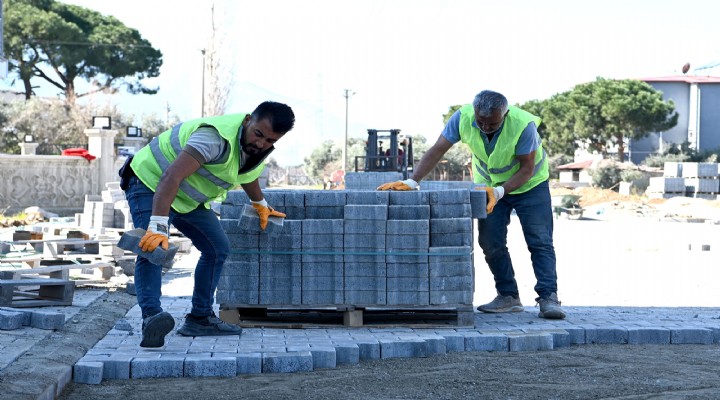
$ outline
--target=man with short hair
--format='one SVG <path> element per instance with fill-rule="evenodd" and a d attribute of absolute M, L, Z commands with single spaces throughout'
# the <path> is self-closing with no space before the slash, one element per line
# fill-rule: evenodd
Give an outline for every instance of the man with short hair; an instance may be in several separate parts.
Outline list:
<path fill-rule="evenodd" d="M 548 181 L 549 173 L 548 161 L 537 131 L 541 119 L 514 106 L 509 106 L 506 97 L 494 91 L 485 90 L 477 94 L 472 104 L 465 105 L 453 114 L 437 141 L 425 154 L 415 168 L 411 179 L 383 184 L 377 190 L 418 190 L 420 180 L 430 172 L 453 145 L 460 141 L 468 145 L 473 155 L 473 175 L 475 183 L 486 184 L 483 188 L 487 194 L 487 218 L 478 220 L 478 240 L 494 278 L 497 295 L 493 301 L 478 307 L 479 311 L 490 313 L 519 312 L 523 309 L 507 244 L 507 231 L 512 211 L 516 212 L 523 230 L 537 281 L 534 289 L 539 296 L 536 300 L 540 307 L 539 318 L 562 319 L 566 317 L 557 296 L 556 258 L 553 243 L 553 218 Z"/>
<path fill-rule="evenodd" d="M 201 254 L 195 269 L 192 308 L 178 334 L 188 336 L 241 335 L 241 327 L 222 322 L 213 312 L 214 295 L 224 263 L 231 250 L 229 240 L 210 205 L 214 201 L 222 201 L 229 190 L 241 185 L 259 216 L 261 229 L 265 229 L 269 216 L 286 217 L 273 209 L 265 201 L 258 179 L 265 166 L 264 161 L 274 149 L 274 144 L 293 128 L 295 120 L 294 112 L 285 104 L 267 101 L 262 103 L 250 114 L 234 114 L 196 119 L 179 124 L 156 137 L 125 163 L 120 171 L 122 188 L 125 192 L 135 227 L 147 229 L 139 244 L 143 251 L 151 252 L 159 246 L 168 250 L 169 228 L 171 223 L 192 242 Z M 162 309 L 160 300 L 162 268 L 141 256 L 137 256 L 135 270 L 135 281 L 138 303 L 142 312 L 142 347 L 163 347 L 165 336 L 175 327 L 174 318 Z"/>

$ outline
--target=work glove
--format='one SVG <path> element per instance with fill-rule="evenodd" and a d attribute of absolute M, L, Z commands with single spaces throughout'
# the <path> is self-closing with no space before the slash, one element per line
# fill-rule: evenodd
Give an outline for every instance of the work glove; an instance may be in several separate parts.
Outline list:
<path fill-rule="evenodd" d="M 415 180 L 411 179 L 407 179 L 405 180 L 386 183 L 378 187 L 377 190 L 382 191 L 392 190 L 397 191 L 407 191 L 414 190 L 418 189 L 419 185 Z"/>
<path fill-rule="evenodd" d="M 251 201 L 252 206 L 257 212 L 260 218 L 260 227 L 263 231 L 266 229 L 268 222 L 268 218 L 271 216 L 285 218 L 286 214 L 277 211 L 270 207 L 266 201 L 263 199 L 259 201 Z"/>
<path fill-rule="evenodd" d="M 498 201 L 504 196 L 504 189 L 502 186 L 492 187 L 488 187 L 484 187 L 478 188 L 486 191 L 487 196 L 487 203 L 486 210 L 487 214 L 491 214 L 493 210 Z"/>
<path fill-rule="evenodd" d="M 168 250 L 169 244 L 169 217 L 165 216 L 151 216 L 149 224 L 145 234 L 141 239 L 138 246 L 145 252 L 153 252 L 158 246 L 162 246 L 163 250 Z"/>

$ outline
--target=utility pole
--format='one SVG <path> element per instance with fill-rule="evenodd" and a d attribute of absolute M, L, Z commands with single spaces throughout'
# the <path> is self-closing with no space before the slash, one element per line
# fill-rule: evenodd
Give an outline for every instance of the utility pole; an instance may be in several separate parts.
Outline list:
<path fill-rule="evenodd" d="M 346 106 L 345 113 L 345 137 L 342 156 L 342 168 L 343 172 L 346 172 L 347 161 L 348 139 L 348 112 L 349 98 L 353 95 L 357 93 L 350 90 L 352 89 L 344 89 L 345 94 L 344 94 Z"/>
<path fill-rule="evenodd" d="M 202 68 L 202 82 L 201 97 L 202 95 L 201 102 L 201 117 L 205 117 L 205 59 L 206 49 L 201 49 L 200 51 L 203 57 Z"/>

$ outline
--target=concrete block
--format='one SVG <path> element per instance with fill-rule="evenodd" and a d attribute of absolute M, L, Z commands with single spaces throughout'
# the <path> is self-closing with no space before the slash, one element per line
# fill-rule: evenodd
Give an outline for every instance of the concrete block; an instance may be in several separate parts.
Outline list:
<path fill-rule="evenodd" d="M 354 343 L 335 343 L 334 347 L 336 354 L 336 361 L 338 365 L 343 364 L 358 364 L 360 359 L 360 355 L 359 346 Z"/>
<path fill-rule="evenodd" d="M 33 311 L 30 309 L 5 308 L 4 308 L 0 308 L 0 310 L 14 313 L 18 313 L 22 315 L 22 325 L 24 326 L 28 326 L 31 324 L 31 320 Z"/>
<path fill-rule="evenodd" d="M 385 259 L 387 263 L 399 263 L 422 264 L 428 264 L 428 248 L 402 248 L 404 249 L 391 248 L 386 246 L 386 255 Z"/>
<path fill-rule="evenodd" d="M 428 278 L 429 276 L 428 264 L 427 264 L 390 263 L 386 264 L 387 272 L 387 277 L 407 277 L 424 278 Z"/>
<path fill-rule="evenodd" d="M 343 277 L 341 276 L 332 277 L 302 276 L 301 279 L 302 291 L 327 291 L 342 290 L 343 286 Z"/>
<path fill-rule="evenodd" d="M 263 358 L 261 353 L 241 353 L 236 356 L 236 371 L 237 375 L 246 374 L 258 374 L 262 373 L 262 364 Z"/>
<path fill-rule="evenodd" d="M 247 194 L 244 190 L 229 190 L 226 197 L 222 204 L 226 204 L 240 206 L 247 204 L 251 201 Z"/>
<path fill-rule="evenodd" d="M 253 290 L 238 290 L 218 289 L 215 296 L 215 301 L 217 304 L 228 305 L 259 304 L 259 296 L 258 287 Z"/>
<path fill-rule="evenodd" d="M 227 275 L 221 275 L 217 288 L 218 290 L 239 291 L 257 291 L 260 286 L 260 276 L 249 276 Z"/>
<path fill-rule="evenodd" d="M 389 205 L 429 205 L 429 201 L 430 193 L 426 191 L 389 191 Z"/>
<path fill-rule="evenodd" d="M 329 263 L 302 263 L 301 266 L 301 272 L 303 277 L 343 277 L 343 264 Z"/>
<path fill-rule="evenodd" d="M 295 249 L 293 250 L 266 250 L 261 254 L 260 254 L 258 259 L 260 263 L 261 271 L 261 276 L 263 270 L 267 268 L 268 265 L 290 265 L 299 264 L 303 258 L 303 254 L 283 254 L 286 253 L 291 253 L 299 251 Z M 245 261 L 252 261 L 251 257 Z"/>
<path fill-rule="evenodd" d="M 130 377 L 131 362 L 133 358 L 131 355 L 112 354 L 109 359 L 104 360 L 103 373 L 103 379 L 129 379 Z"/>
<path fill-rule="evenodd" d="M 262 234 L 273 235 L 281 232 L 285 218 L 270 216 L 268 219 L 268 223 L 265 230 L 260 229 L 260 218 L 255 209 L 249 204 L 244 204 L 242 212 L 239 221 L 239 227 L 243 232 Z"/>
<path fill-rule="evenodd" d="M 258 304 L 275 305 L 298 305 L 302 304 L 301 290 L 286 290 L 259 290 L 259 300 Z"/>
<path fill-rule="evenodd" d="M 425 348 L 427 352 L 427 356 L 442 354 L 446 354 L 447 352 L 446 343 L 445 339 L 441 335 L 436 337 L 427 337 L 423 338 L 426 344 Z"/>
<path fill-rule="evenodd" d="M 259 292 L 268 291 L 296 291 L 300 292 L 302 288 L 301 283 L 301 277 L 297 276 L 260 276 Z"/>
<path fill-rule="evenodd" d="M 465 351 L 509 351 L 509 340 L 507 335 L 497 333 L 499 334 L 489 334 L 465 335 Z"/>
<path fill-rule="evenodd" d="M 312 354 L 308 351 L 304 352 L 286 353 L 263 353 L 262 358 L 262 373 L 281 373 L 304 372 L 308 372 L 313 370 L 313 363 Z"/>
<path fill-rule="evenodd" d="M 565 327 L 564 330 L 568 332 L 569 336 L 569 340 L 570 344 L 586 344 L 586 332 L 584 328 L 576 327 Z"/>
<path fill-rule="evenodd" d="M 430 219 L 431 211 L 429 205 L 390 205 L 388 208 L 388 220 L 426 220 Z"/>
<path fill-rule="evenodd" d="M 303 207 L 304 209 L 305 203 L 305 192 L 297 190 L 289 190 L 284 192 L 285 201 L 284 205 L 286 208 L 291 207 Z"/>
<path fill-rule="evenodd" d="M 21 328 L 23 326 L 24 316 L 22 313 L 2 310 L 0 311 L 0 330 L 13 330 Z"/>
<path fill-rule="evenodd" d="M 244 207 L 230 204 L 221 204 L 218 208 L 219 213 L 221 219 L 232 219 L 239 220 Z"/>
<path fill-rule="evenodd" d="M 239 223 L 239 219 L 219 219 L 219 222 L 222 229 L 226 234 L 230 234 L 245 233 L 245 231 L 241 229 Z"/>
<path fill-rule="evenodd" d="M 427 348 L 428 344 L 422 339 L 379 339 L 381 350 L 381 359 L 398 358 L 427 357 L 428 353 Z"/>
<path fill-rule="evenodd" d="M 361 220 L 365 221 L 372 220 L 387 220 L 388 214 L 388 209 L 386 205 L 345 205 L 344 214 L 344 220 Z"/>
<path fill-rule="evenodd" d="M 486 210 L 487 204 L 487 193 L 483 190 L 470 190 L 470 201 L 472 213 L 472 218 L 479 219 L 483 219 L 487 218 L 487 214 Z"/>
<path fill-rule="evenodd" d="M 117 246 L 125 250 L 127 250 L 147 259 L 152 263 L 156 265 L 163 265 L 172 261 L 179 248 L 173 244 L 169 246 L 168 250 L 164 250 L 160 245 L 153 252 L 145 252 L 138 246 L 141 239 L 145 234 L 145 230 L 141 228 L 137 228 L 132 230 L 124 232 L 118 242 Z"/>
<path fill-rule="evenodd" d="M 334 347 L 330 346 L 326 346 L 316 347 L 312 346 L 309 350 L 312 356 L 313 366 L 313 370 L 324 369 L 329 369 L 336 368 L 337 364 L 336 351 Z"/>
<path fill-rule="evenodd" d="M 103 377 L 103 362 L 97 361 L 84 361 L 80 360 L 73 367 L 73 379 L 74 383 L 83 384 L 101 384 Z"/>
<path fill-rule="evenodd" d="M 342 239 L 343 239 L 345 249 L 365 248 L 376 249 L 376 251 L 384 252 L 386 241 L 386 235 L 364 234 L 345 234 Z"/>
<path fill-rule="evenodd" d="M 470 203 L 466 204 L 437 205 L 431 206 L 430 215 L 430 219 L 462 218 L 472 218 L 472 209 Z"/>
<path fill-rule="evenodd" d="M 276 209 L 280 206 L 281 208 L 286 205 L 286 192 L 279 190 L 264 190 L 263 192 L 264 200 L 272 207 Z"/>
<path fill-rule="evenodd" d="M 258 250 L 262 253 L 269 253 L 275 251 L 284 251 L 302 248 L 302 236 L 299 232 L 294 235 L 278 234 L 272 235 L 259 235 L 258 244 Z M 288 222 L 302 222 L 300 221 L 285 221 Z"/>
<path fill-rule="evenodd" d="M 387 276 L 387 292 L 409 292 L 416 291 L 425 292 L 429 291 L 429 277 L 395 277 Z"/>
<path fill-rule="evenodd" d="M 431 255 L 429 265 L 429 274 L 431 278 L 461 277 L 470 276 L 474 276 L 474 267 L 471 262 L 450 262 L 445 265 L 434 263 L 432 261 L 433 257 Z"/>
<path fill-rule="evenodd" d="M 342 263 L 344 258 L 343 252 L 342 248 L 315 248 L 313 249 L 303 249 L 303 253 L 301 259 L 302 263 Z"/>
<path fill-rule="evenodd" d="M 183 375 L 184 360 L 181 358 L 147 358 L 135 357 L 131 363 L 131 379 L 154 378 L 165 378 L 182 377 Z"/>
<path fill-rule="evenodd" d="M 588 344 L 628 344 L 628 333 L 627 329 L 618 327 L 598 327 L 585 330 L 586 342 Z"/>
<path fill-rule="evenodd" d="M 465 336 L 459 333 L 453 333 L 442 332 L 438 333 L 445 339 L 446 352 L 450 353 L 451 352 L 461 352 L 465 351 Z"/>
<path fill-rule="evenodd" d="M 305 207 L 301 206 L 293 207 L 295 206 L 285 206 L 282 211 L 286 216 L 285 221 L 292 220 L 303 220 L 306 218 Z"/>
<path fill-rule="evenodd" d="M 473 300 L 473 289 L 462 291 L 446 291 L 430 290 L 429 294 L 430 296 L 430 305 L 455 304 L 472 304 Z"/>
<path fill-rule="evenodd" d="M 32 313 L 30 325 L 35 328 L 50 330 L 55 330 L 63 328 L 65 321 L 65 314 L 63 313 L 46 311 L 33 311 Z"/>
<path fill-rule="evenodd" d="M 367 247 L 345 248 L 343 251 L 343 259 L 344 263 L 353 265 L 357 264 L 378 263 L 384 264 L 386 259 L 386 250 L 383 245 L 383 248 L 371 248 Z"/>
<path fill-rule="evenodd" d="M 386 235 L 386 220 L 370 220 L 366 221 L 358 220 L 344 220 L 344 234 L 363 234 Z"/>
<path fill-rule="evenodd" d="M 436 262 L 442 265 L 445 265 L 449 263 L 464 262 L 472 262 L 473 250 L 472 246 L 451 246 L 445 247 L 437 246 L 433 246 L 428 249 L 431 254 L 429 262 L 432 264 Z"/>
<path fill-rule="evenodd" d="M 387 291 L 387 305 L 426 305 L 430 304 L 429 299 L 429 291 Z"/>
<path fill-rule="evenodd" d="M 386 291 L 386 278 L 383 276 L 369 276 L 365 277 L 359 276 L 346 276 L 344 279 L 344 291 Z"/>
<path fill-rule="evenodd" d="M 670 344 L 670 336 L 671 338 L 670 330 L 663 328 L 642 328 L 630 327 L 628 330 L 628 344 Z"/>
<path fill-rule="evenodd" d="M 344 206 L 305 206 L 305 218 L 309 220 L 310 219 L 344 219 Z"/>
<path fill-rule="evenodd" d="M 316 305 L 343 304 L 344 298 L 342 283 L 338 286 L 335 286 L 335 290 L 307 290 L 303 288 L 301 303 L 310 305 L 314 304 Z"/>
<path fill-rule="evenodd" d="M 386 234 L 390 235 L 419 234 L 425 234 L 429 233 L 430 225 L 430 220 L 388 220 L 387 225 Z"/>
<path fill-rule="evenodd" d="M 470 246 L 474 244 L 474 239 L 471 232 L 462 232 L 458 233 L 430 233 L 429 239 L 430 247 L 437 247 L 460 246 Z"/>
<path fill-rule="evenodd" d="M 305 207 L 315 207 L 319 206 L 324 207 L 330 207 L 345 206 L 346 202 L 346 192 L 342 191 L 305 191 Z"/>
<path fill-rule="evenodd" d="M 331 235 L 342 235 L 344 232 L 344 227 L 345 221 L 341 218 L 339 219 L 307 219 L 301 222 L 301 231 L 302 235 L 326 234 Z"/>
<path fill-rule="evenodd" d="M 259 276 L 260 274 L 260 262 L 233 261 L 226 261 L 223 267 L 222 276 L 238 276 L 242 277 Z"/>
<path fill-rule="evenodd" d="M 237 359 L 234 357 L 208 357 L 207 356 L 198 358 L 192 357 L 186 357 L 184 363 L 184 370 L 183 375 L 187 377 L 229 377 L 237 375 Z"/>
<path fill-rule="evenodd" d="M 508 334 L 509 347 L 509 351 L 513 352 L 522 351 L 534 351 L 553 350 L 553 336 L 548 333 L 536 334 Z"/>
<path fill-rule="evenodd" d="M 381 347 L 379 341 L 375 340 L 366 340 L 354 339 L 354 341 L 357 345 L 359 349 L 359 358 L 362 360 L 372 360 L 381 358 Z"/>
<path fill-rule="evenodd" d="M 430 204 L 433 205 L 459 204 L 466 203 L 470 203 L 470 191 L 467 189 L 449 189 L 445 190 L 438 190 L 430 192 Z"/>
<path fill-rule="evenodd" d="M 389 201 L 389 192 L 385 191 L 350 191 L 346 192 L 346 204 L 351 205 L 387 205 Z"/>
<path fill-rule="evenodd" d="M 473 291 L 474 283 L 474 278 L 471 274 L 467 276 L 445 277 L 435 277 L 429 282 L 430 286 L 430 290 L 443 291 Z"/>
<path fill-rule="evenodd" d="M 352 290 L 344 289 L 344 303 L 352 305 L 385 305 L 387 302 L 387 295 L 385 290 Z"/>
<path fill-rule="evenodd" d="M 341 234 L 335 234 L 324 233 L 320 234 L 303 234 L 301 238 L 302 246 L 301 246 L 303 250 L 308 249 L 317 249 L 321 248 L 328 249 L 337 249 L 342 250 L 344 246 L 343 235 Z"/>
<path fill-rule="evenodd" d="M 473 232 L 472 219 L 470 218 L 437 218 L 430 220 L 430 228 L 429 230 L 431 234 L 444 233 L 450 233 Z"/>
<path fill-rule="evenodd" d="M 671 339 L 670 343 L 675 344 L 713 344 L 713 333 L 712 329 L 700 328 L 678 328 L 671 330 Z"/>
<path fill-rule="evenodd" d="M 413 248 L 428 248 L 430 244 L 430 239 L 429 234 L 425 233 L 416 235 L 412 234 L 389 234 L 381 238 L 385 239 L 384 247 L 389 248 L 402 248 L 406 247 Z"/>

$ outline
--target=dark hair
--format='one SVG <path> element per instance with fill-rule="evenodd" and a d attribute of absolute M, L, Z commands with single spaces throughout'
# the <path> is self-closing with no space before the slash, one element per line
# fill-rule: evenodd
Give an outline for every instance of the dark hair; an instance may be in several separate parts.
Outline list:
<path fill-rule="evenodd" d="M 252 113 L 251 115 L 254 120 L 259 121 L 263 119 L 268 119 L 274 132 L 285 134 L 293 128 L 295 120 L 295 116 L 291 108 L 286 104 L 270 101 L 265 101 L 258 106 Z"/>

